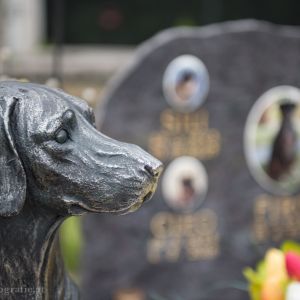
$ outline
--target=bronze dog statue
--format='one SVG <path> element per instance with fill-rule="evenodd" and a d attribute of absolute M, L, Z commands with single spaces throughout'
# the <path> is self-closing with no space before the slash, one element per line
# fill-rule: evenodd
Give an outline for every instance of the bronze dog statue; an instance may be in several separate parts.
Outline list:
<path fill-rule="evenodd" d="M 57 230 L 62 222 L 69 216 L 83 214 L 87 212 L 102 213 L 117 213 L 122 214 L 136 209 L 153 194 L 162 168 L 161 163 L 143 150 L 136 146 L 119 142 L 105 136 L 94 128 L 94 116 L 92 110 L 86 103 L 59 90 L 51 89 L 41 85 L 16 82 L 0 82 L 0 89 L 0 295 L 0 299 L 78 299 L 78 292 L 76 287 L 65 273 L 60 253 Z"/>

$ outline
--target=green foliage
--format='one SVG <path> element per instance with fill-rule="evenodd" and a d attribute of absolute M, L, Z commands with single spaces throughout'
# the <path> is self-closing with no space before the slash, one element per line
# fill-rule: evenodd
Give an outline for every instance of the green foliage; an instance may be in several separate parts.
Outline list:
<path fill-rule="evenodd" d="M 284 253 L 291 252 L 292 252 L 296 254 L 300 255 L 300 245 L 298 243 L 291 241 L 286 241 L 286 243 L 285 241 L 281 247 L 281 249 Z"/>
<path fill-rule="evenodd" d="M 246 268 L 244 271 L 244 275 L 248 281 L 249 283 L 249 290 L 251 297 L 252 300 L 260 300 L 260 292 L 264 281 L 266 277 L 266 268 L 265 263 L 266 262 L 262 261 L 258 264 L 256 271 L 250 268 Z"/>
<path fill-rule="evenodd" d="M 82 242 L 83 238 L 82 239 L 81 222 L 81 218 L 77 217 L 71 217 L 66 220 L 61 227 L 60 232 L 60 236 L 62 251 L 66 267 L 76 281 L 78 279 L 78 275 L 80 258 L 82 246 Z"/>
<path fill-rule="evenodd" d="M 197 25 L 197 21 L 193 18 L 189 16 L 182 16 L 184 17 L 179 17 L 175 20 L 174 25 L 175 26 L 195 26 Z"/>

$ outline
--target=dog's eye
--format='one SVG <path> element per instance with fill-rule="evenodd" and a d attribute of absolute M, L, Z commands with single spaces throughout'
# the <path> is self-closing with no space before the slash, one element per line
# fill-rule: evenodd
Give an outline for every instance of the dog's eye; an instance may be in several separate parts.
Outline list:
<path fill-rule="evenodd" d="M 66 142 L 68 139 L 68 132 L 64 129 L 62 129 L 58 131 L 55 137 L 55 139 L 58 143 L 62 144 Z"/>

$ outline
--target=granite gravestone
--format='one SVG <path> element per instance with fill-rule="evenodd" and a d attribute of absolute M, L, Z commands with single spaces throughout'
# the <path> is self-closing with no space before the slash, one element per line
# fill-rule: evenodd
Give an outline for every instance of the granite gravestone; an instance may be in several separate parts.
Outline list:
<path fill-rule="evenodd" d="M 300 206 L 298 165 L 299 105 L 300 30 L 296 28 L 277 26 L 262 22 L 250 21 L 240 21 L 198 28 L 181 28 L 164 31 L 145 43 L 137 50 L 134 60 L 111 84 L 105 96 L 104 106 L 98 107 L 98 128 L 114 138 L 138 144 L 162 160 L 166 168 L 153 201 L 134 215 L 126 216 L 116 219 L 109 216 L 88 216 L 85 221 L 87 242 L 84 257 L 84 275 L 83 286 L 86 299 L 100 299 L 135 300 L 149 299 L 188 300 L 209 299 L 238 300 L 247 299 L 247 293 L 237 287 L 239 282 L 244 282 L 242 271 L 247 266 L 254 266 L 269 247 L 278 245 L 286 239 L 298 240 L 300 236 L 299 210 Z"/>

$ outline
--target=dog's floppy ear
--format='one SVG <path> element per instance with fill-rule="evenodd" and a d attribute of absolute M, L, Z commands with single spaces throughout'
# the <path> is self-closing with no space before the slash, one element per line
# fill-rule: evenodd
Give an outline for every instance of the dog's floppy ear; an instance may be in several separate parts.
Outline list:
<path fill-rule="evenodd" d="M 26 178 L 24 170 L 15 146 L 11 129 L 11 121 L 14 109 L 18 99 L 14 98 L 0 98 L 0 217 L 9 217 L 18 214 L 22 208 L 25 201 L 26 193 Z"/>

